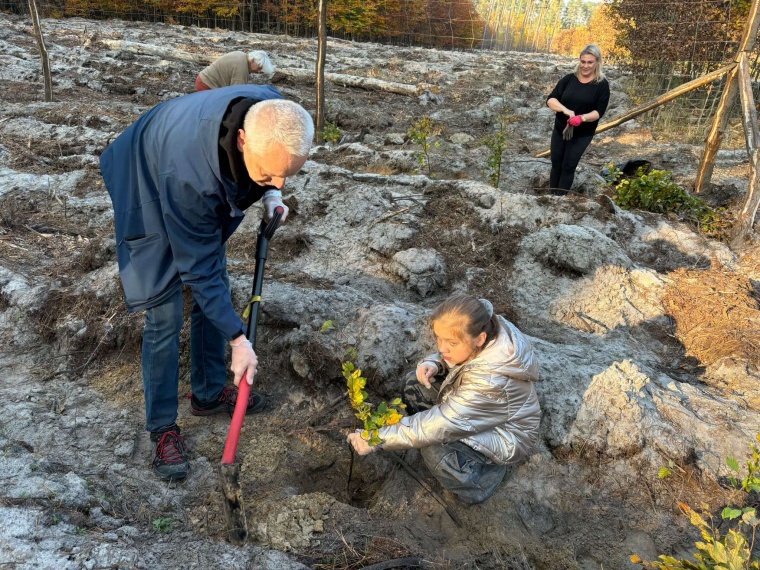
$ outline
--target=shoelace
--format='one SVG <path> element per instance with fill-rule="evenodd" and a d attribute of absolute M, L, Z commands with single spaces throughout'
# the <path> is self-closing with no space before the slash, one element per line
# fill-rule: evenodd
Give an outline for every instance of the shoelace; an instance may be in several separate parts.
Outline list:
<path fill-rule="evenodd" d="M 218 398 L 222 402 L 234 408 L 237 398 L 237 393 L 235 390 L 225 387 L 222 391 Z"/>
<path fill-rule="evenodd" d="M 184 443 L 180 435 L 175 431 L 168 431 L 161 435 L 157 445 L 157 457 L 162 461 L 166 463 L 181 463 L 185 461 L 184 454 L 185 448 Z"/>

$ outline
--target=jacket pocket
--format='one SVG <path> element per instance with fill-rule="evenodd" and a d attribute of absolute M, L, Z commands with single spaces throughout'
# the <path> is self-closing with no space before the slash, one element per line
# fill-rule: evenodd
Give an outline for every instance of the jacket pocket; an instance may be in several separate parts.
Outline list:
<path fill-rule="evenodd" d="M 178 280 L 178 274 L 172 258 L 169 242 L 162 233 L 149 233 L 147 234 L 137 234 L 123 238 L 119 244 L 120 269 L 127 305 L 132 308 L 155 299 L 159 298 L 175 285 Z"/>
<path fill-rule="evenodd" d="M 160 238 L 160 234 L 156 233 L 150 234 L 137 234 L 139 235 L 125 237 L 122 241 L 126 247 L 130 250 L 141 247 L 147 244 Z"/>

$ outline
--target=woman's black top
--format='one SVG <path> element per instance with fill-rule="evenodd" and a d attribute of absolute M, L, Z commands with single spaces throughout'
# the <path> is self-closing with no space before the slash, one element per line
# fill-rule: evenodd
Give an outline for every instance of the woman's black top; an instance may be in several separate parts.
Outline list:
<path fill-rule="evenodd" d="M 586 114 L 594 110 L 598 111 L 600 118 L 604 115 L 608 105 L 610 95 L 609 84 L 605 78 L 598 82 L 581 83 L 575 74 L 571 73 L 563 77 L 557 84 L 546 99 L 555 98 L 566 107 L 571 110 L 577 115 Z M 595 133 L 599 121 L 584 122 L 574 129 L 574 137 L 590 136 Z M 565 128 L 568 118 L 563 112 L 556 112 L 554 128 L 560 132 Z"/>

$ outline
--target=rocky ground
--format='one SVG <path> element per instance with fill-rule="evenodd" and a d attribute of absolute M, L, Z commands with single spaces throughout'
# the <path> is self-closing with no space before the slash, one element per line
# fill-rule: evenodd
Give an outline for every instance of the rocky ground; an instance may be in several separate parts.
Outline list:
<path fill-rule="evenodd" d="M 574 65 L 570 59 L 540 54 L 442 51 L 329 41 L 326 71 L 419 87 L 416 96 L 327 83 L 328 119 L 341 130 L 340 140 L 316 147 L 302 172 L 289 181 L 285 194 L 293 215 L 271 242 L 258 340 L 261 364 L 256 386 L 270 397 L 264 413 L 246 419 L 239 451 L 250 536 L 244 548 L 226 543 L 218 468 L 229 418 L 194 418 L 182 404 L 179 421 L 191 450 L 191 477 L 168 486 L 150 473 L 150 445 L 144 426 L 139 360 L 141 316 L 125 313 L 117 273 L 110 202 L 98 172 L 98 156 L 108 143 L 150 106 L 191 91 L 199 64 L 112 48 L 108 41 L 119 40 L 213 56 L 235 49 L 265 48 L 281 70 L 271 80 L 287 96 L 315 111 L 315 86 L 293 70 L 313 70 L 317 44 L 309 40 L 123 21 L 43 20 L 52 69 L 55 102 L 44 102 L 39 60 L 30 21 L 0 14 L 0 423 L 0 566 L 19 569 L 140 568 L 354 568 L 412 556 L 422 567 L 536 570 L 632 568 L 628 555 L 689 554 L 697 535 L 676 507 L 677 500 L 717 510 L 742 498 L 721 485 L 727 455 L 744 460 L 760 427 L 758 355 L 760 255 L 756 246 L 734 251 L 678 220 L 614 207 L 599 173 L 607 163 L 646 158 L 687 187 L 694 179 L 701 148 L 657 137 L 635 121 L 598 136 L 580 165 L 574 194 L 563 198 L 547 194 L 549 161 L 532 156 L 547 147 L 553 114 L 543 105 L 548 90 Z M 484 297 L 533 338 L 540 360 L 541 448 L 505 481 L 491 501 L 472 508 L 436 501 L 441 491 L 413 450 L 398 460 L 386 453 L 353 459 L 344 442 L 352 421 L 339 364 L 352 346 L 375 400 L 397 396 L 399 376 L 433 345 L 424 323 L 430 308 L 451 292 L 462 290 Z M 261 213 L 255 205 L 230 243 L 228 256 L 236 303 L 242 308 L 250 291 L 256 230 Z M 734 208 L 747 190 L 747 153 L 722 150 L 708 201 Z M 487 137 L 504 108 L 514 120 L 498 189 L 489 184 Z M 426 166 L 406 132 L 425 115 L 442 125 Z M 611 67 L 612 117 L 630 108 L 623 74 Z M 190 391 L 184 361 L 181 396 Z M 675 473 L 665 480 L 656 476 L 663 465 Z"/>

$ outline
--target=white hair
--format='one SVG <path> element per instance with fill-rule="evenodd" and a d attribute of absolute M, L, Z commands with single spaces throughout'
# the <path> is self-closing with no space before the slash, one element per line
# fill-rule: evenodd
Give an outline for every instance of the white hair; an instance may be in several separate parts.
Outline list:
<path fill-rule="evenodd" d="M 249 62 L 252 61 L 256 63 L 260 68 L 262 73 L 269 75 L 273 74 L 275 70 L 275 67 L 270 60 L 266 52 L 258 50 L 252 51 L 247 54 L 248 60 Z"/>
<path fill-rule="evenodd" d="M 582 49 L 579 57 L 586 55 L 591 55 L 596 59 L 595 74 L 594 82 L 597 83 L 604 79 L 603 66 L 603 61 L 601 49 L 597 44 L 590 44 Z M 576 66 L 575 73 L 578 77 L 580 73 L 580 63 Z"/>
<path fill-rule="evenodd" d="M 247 133 L 246 142 L 250 151 L 260 155 L 274 144 L 279 143 L 293 156 L 304 157 L 308 156 L 314 138 L 314 125 L 312 117 L 303 107 L 292 101 L 281 99 L 268 99 L 260 102 L 252 106 L 246 114 L 243 129 Z"/>

